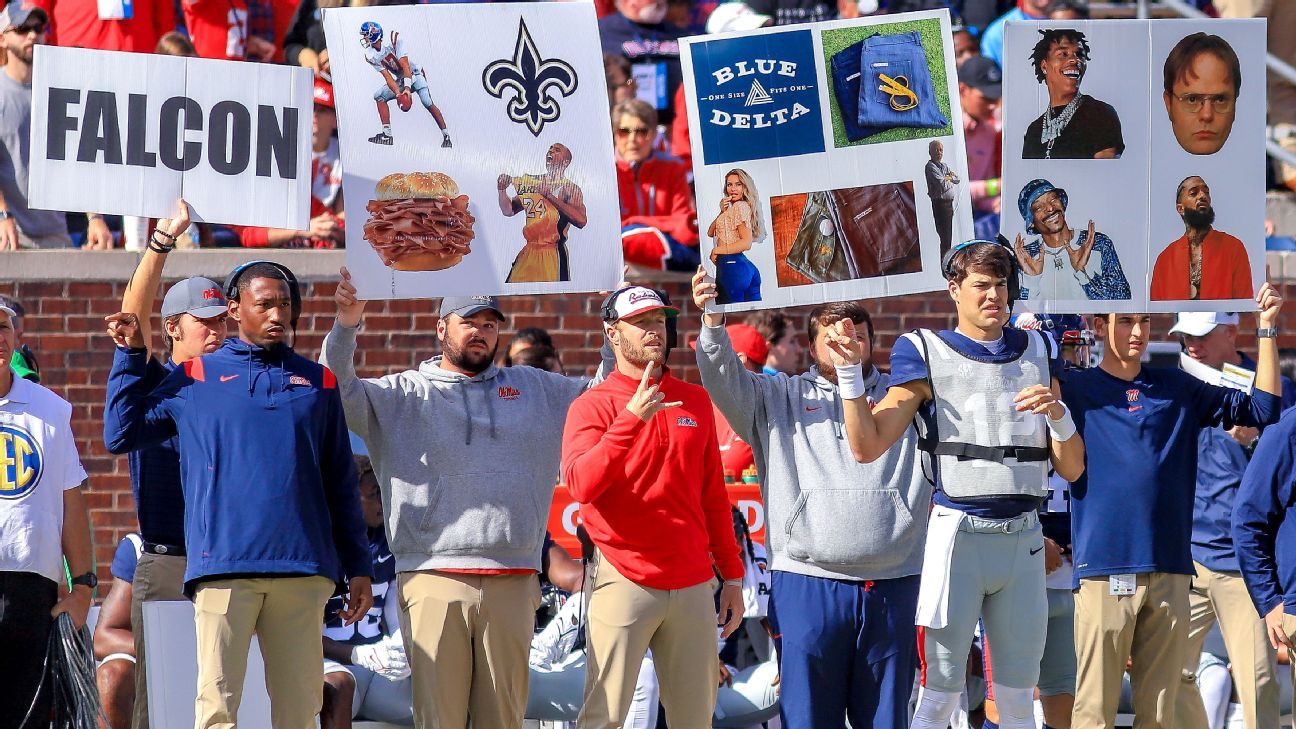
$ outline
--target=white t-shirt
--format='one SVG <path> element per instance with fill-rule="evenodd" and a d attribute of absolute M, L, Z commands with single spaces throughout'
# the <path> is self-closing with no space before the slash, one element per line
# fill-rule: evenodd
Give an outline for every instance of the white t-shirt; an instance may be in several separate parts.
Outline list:
<path fill-rule="evenodd" d="M 1083 272 L 1076 271 L 1072 265 L 1068 250 L 1080 250 L 1080 231 L 1075 231 L 1072 240 L 1064 247 L 1053 249 L 1040 240 L 1044 260 L 1043 270 L 1039 276 L 1023 275 L 1023 283 L 1029 290 L 1029 300 L 1046 300 L 1083 301 L 1089 299 L 1082 286 L 1090 280 L 1100 275 L 1102 271 L 1102 254 L 1096 250 L 1092 252 L 1086 264 Z"/>
<path fill-rule="evenodd" d="M 63 579 L 61 532 L 63 521 L 63 492 L 79 486 L 87 477 L 79 457 L 70 423 L 71 405 L 48 389 L 24 379 L 16 378 L 10 392 L 0 398 L 0 571 L 33 572 L 59 582 Z"/>
<path fill-rule="evenodd" d="M 399 62 L 401 58 L 407 56 L 404 44 L 399 31 L 392 31 L 382 46 L 381 50 L 371 46 L 365 48 L 365 57 L 367 61 L 374 69 L 380 73 L 385 70 L 391 73 L 394 79 L 399 82 L 404 76 Z M 409 62 L 411 78 L 418 76 L 420 72 L 419 66 L 410 57 Z"/>

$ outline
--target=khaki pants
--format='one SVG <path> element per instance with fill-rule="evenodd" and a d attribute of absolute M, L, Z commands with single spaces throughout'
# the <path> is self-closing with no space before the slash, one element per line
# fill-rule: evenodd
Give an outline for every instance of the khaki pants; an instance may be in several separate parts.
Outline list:
<path fill-rule="evenodd" d="M 1075 635 L 1077 662 L 1077 687 L 1072 723 L 1073 729 L 1107 729 L 1114 726 L 1127 657 L 1132 659 L 1131 678 L 1136 729 L 1177 729 L 1174 713 L 1178 690 L 1181 685 L 1189 621 L 1189 590 L 1191 579 L 1188 575 L 1151 573 L 1137 575 L 1135 595 L 1129 596 L 1111 596 L 1108 577 L 1082 578 L 1075 596 Z"/>
<path fill-rule="evenodd" d="M 399 574 L 401 627 L 413 677 L 414 724 L 424 729 L 467 729 L 470 716 L 475 727 L 517 729 L 523 725 L 528 691 L 528 658 L 540 593 L 538 577 L 533 573 L 514 575 L 479 575 L 426 571 Z"/>
<path fill-rule="evenodd" d="M 135 729 L 149 729 L 145 634 L 143 627 L 143 604 L 149 601 L 167 601 L 188 600 L 183 591 L 183 577 L 187 562 L 185 557 L 141 553 L 132 583 L 131 621 L 136 656 L 134 709 L 131 726 Z"/>
<path fill-rule="evenodd" d="M 1279 691 L 1276 679 L 1276 657 L 1268 641 L 1264 621 L 1257 613 L 1241 576 L 1236 573 L 1216 572 L 1196 563 L 1196 575 L 1191 582 L 1190 603 L 1190 626 L 1184 666 L 1185 685 L 1181 687 L 1176 710 L 1177 725 L 1185 729 L 1207 729 L 1208 722 L 1194 677 L 1207 633 L 1218 618 L 1227 651 L 1233 682 L 1241 704 L 1247 729 L 1265 729 L 1279 725 Z"/>
<path fill-rule="evenodd" d="M 251 637 L 257 634 L 265 665 L 266 688 L 271 702 L 272 725 L 277 729 L 313 729 L 322 704 L 323 658 L 321 635 L 324 604 L 336 588 L 332 580 L 321 576 L 215 580 L 198 584 L 194 597 L 198 663 L 198 690 L 195 711 L 195 729 L 233 729 L 236 724 Z"/>
<path fill-rule="evenodd" d="M 718 682 L 716 615 L 714 599 L 715 580 L 679 590 L 658 590 L 637 585 L 622 575 L 599 554 L 587 622 L 587 664 L 585 699 L 578 721 L 578 729 L 621 729 L 629 710 L 641 662 L 650 648 L 653 652 L 666 719 L 672 729 L 711 729 Z"/>

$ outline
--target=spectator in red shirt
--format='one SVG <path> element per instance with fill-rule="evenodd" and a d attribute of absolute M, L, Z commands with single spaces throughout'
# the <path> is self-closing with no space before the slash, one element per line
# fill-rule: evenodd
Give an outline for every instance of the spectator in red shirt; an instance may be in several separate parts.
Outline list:
<path fill-rule="evenodd" d="M 1001 158 L 1002 136 L 997 113 L 1002 93 L 1002 76 L 998 64 L 988 57 L 974 55 L 958 65 L 959 99 L 962 110 L 970 194 L 972 202 L 976 237 L 980 239 L 992 239 L 999 233 L 1001 194 Z"/>
<path fill-rule="evenodd" d="M 608 379 L 577 398 L 570 408 L 563 437 L 562 479 L 580 506 L 584 525 L 596 547 L 594 585 L 587 612 L 587 684 L 579 725 L 595 727 L 621 726 L 625 721 L 642 660 L 650 648 L 657 668 L 667 721 L 678 727 L 711 727 L 719 674 L 715 653 L 716 612 L 714 570 L 724 579 L 718 610 L 726 638 L 738 627 L 743 615 L 742 580 L 744 570 L 734 534 L 715 435 L 711 401 L 702 387 L 676 380 L 664 366 L 668 355 L 667 318 L 677 315 L 653 289 L 630 285 L 611 294 L 602 306 L 605 332 L 618 366 Z"/>
<path fill-rule="evenodd" d="M 697 217 L 687 177 L 687 168 L 678 160 L 658 155 L 653 148 L 658 118 L 651 105 L 638 99 L 630 99 L 614 106 L 612 115 L 621 215 L 623 253 L 628 263 L 659 270 L 692 271 L 699 265 Z"/>
<path fill-rule="evenodd" d="M 136 52 L 151 52 L 162 35 L 176 28 L 175 14 L 172 0 L 112 0 L 108 2 L 90 2 L 86 0 L 30 0 L 33 6 L 43 8 L 50 18 L 48 42 L 53 45 L 101 50 Z"/>
<path fill-rule="evenodd" d="M 240 241 L 244 247 L 332 248 L 344 246 L 345 217 L 342 205 L 342 170 L 338 141 L 335 136 L 337 121 L 332 85 L 318 76 L 314 85 L 312 184 L 311 217 L 309 230 L 301 230 L 243 227 L 238 229 Z"/>

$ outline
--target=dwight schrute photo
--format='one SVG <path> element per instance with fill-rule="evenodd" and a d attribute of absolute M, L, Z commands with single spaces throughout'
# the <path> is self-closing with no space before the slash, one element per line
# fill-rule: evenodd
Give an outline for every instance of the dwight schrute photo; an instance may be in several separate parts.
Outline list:
<path fill-rule="evenodd" d="M 1048 107 L 1026 128 L 1022 156 L 1026 159 L 1119 159 L 1125 148 L 1118 114 L 1112 106 L 1079 91 L 1091 58 L 1091 49 L 1084 33 L 1076 29 L 1041 29 L 1041 38 L 1032 51 L 1031 61 L 1037 81 L 1044 84 L 1048 93 Z"/>
<path fill-rule="evenodd" d="M 1183 149 L 1193 155 L 1210 155 L 1219 151 L 1228 140 L 1236 114 L 1236 108 L 1242 82 L 1240 61 L 1233 48 L 1221 37 L 1198 31 L 1181 39 L 1168 54 L 1163 67 L 1163 99 L 1174 136 Z"/>

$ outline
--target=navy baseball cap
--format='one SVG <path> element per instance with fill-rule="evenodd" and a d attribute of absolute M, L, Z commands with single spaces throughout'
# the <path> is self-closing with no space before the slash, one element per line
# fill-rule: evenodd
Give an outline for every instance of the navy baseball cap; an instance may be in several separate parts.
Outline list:
<path fill-rule="evenodd" d="M 978 90 L 987 98 L 992 100 L 1002 98 L 1002 73 L 1000 67 L 993 59 L 978 55 L 967 58 L 959 65 L 957 70 L 958 82 Z"/>
<path fill-rule="evenodd" d="M 173 285 L 164 297 L 161 314 L 165 318 L 186 313 L 200 319 L 214 318 L 227 312 L 227 301 L 219 285 L 210 279 L 202 277 L 192 277 L 181 281 Z"/>
<path fill-rule="evenodd" d="M 466 318 L 487 310 L 492 311 L 503 321 L 505 317 L 496 297 L 480 295 L 476 296 L 447 297 L 442 300 L 439 311 L 439 316 L 444 319 L 452 313 Z"/>

